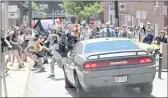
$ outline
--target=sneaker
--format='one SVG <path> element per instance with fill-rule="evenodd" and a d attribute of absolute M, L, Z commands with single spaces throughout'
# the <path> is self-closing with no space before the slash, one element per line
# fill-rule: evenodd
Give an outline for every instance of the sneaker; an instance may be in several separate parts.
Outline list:
<path fill-rule="evenodd" d="M 56 76 L 53 74 L 49 74 L 51 75 L 46 78 L 52 78 Z"/>
<path fill-rule="evenodd" d="M 19 65 L 19 69 L 25 68 L 27 66 Z"/>
<path fill-rule="evenodd" d="M 48 64 L 48 60 L 46 60 L 42 63 L 44 64 Z"/>
<path fill-rule="evenodd" d="M 35 65 L 37 66 L 33 66 L 33 68 L 41 68 L 41 66 Z"/>
<path fill-rule="evenodd" d="M 39 72 L 45 72 L 45 68 L 41 68 Z"/>
<path fill-rule="evenodd" d="M 10 74 L 7 72 L 9 71 L 5 72 L 5 76 L 9 76 Z"/>
<path fill-rule="evenodd" d="M 34 62 L 36 63 L 32 66 L 35 67 L 39 64 L 36 62 Z"/>

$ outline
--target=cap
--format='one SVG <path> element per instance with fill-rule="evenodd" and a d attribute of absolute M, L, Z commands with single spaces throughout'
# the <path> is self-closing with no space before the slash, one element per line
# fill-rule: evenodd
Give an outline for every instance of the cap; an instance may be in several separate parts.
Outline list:
<path fill-rule="evenodd" d="M 120 27 L 116 27 L 115 30 L 118 30 L 119 28 Z"/>
<path fill-rule="evenodd" d="M 147 24 L 150 24 L 150 22 L 147 22 Z"/>
<path fill-rule="evenodd" d="M 124 27 L 128 26 L 124 24 L 123 27 Z"/>
<path fill-rule="evenodd" d="M 151 29 L 147 29 L 147 31 L 151 31 Z"/>
<path fill-rule="evenodd" d="M 168 30 L 168 27 L 164 27 L 164 30 Z"/>
<path fill-rule="evenodd" d="M 6 31 L 3 29 L 1 29 L 1 31 Z"/>
<path fill-rule="evenodd" d="M 161 29 L 160 33 L 164 33 L 163 29 L 162 31 Z"/>
<path fill-rule="evenodd" d="M 110 25 L 110 21 L 106 23 L 106 25 Z"/>

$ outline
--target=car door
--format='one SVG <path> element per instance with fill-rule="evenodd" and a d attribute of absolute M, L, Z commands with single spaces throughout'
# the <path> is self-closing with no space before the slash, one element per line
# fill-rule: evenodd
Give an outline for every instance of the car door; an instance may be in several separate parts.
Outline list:
<path fill-rule="evenodd" d="M 63 63 L 64 61 L 64 69 L 66 76 L 70 82 L 70 69 L 69 71 L 70 67 L 69 69 L 70 66 L 70 62 L 67 57 L 66 59 L 64 59 Z"/>
<path fill-rule="evenodd" d="M 76 54 L 76 52 L 79 47 L 77 46 L 80 44 L 77 43 L 70 53 L 68 57 L 67 62 L 66 68 L 67 74 L 66 74 L 70 82 L 74 84 L 74 80 L 72 74 L 73 76 L 73 71 L 75 67 L 74 64 L 74 58 Z"/>
<path fill-rule="evenodd" d="M 81 43 L 77 44 L 77 47 L 74 51 L 73 58 L 72 62 L 70 66 L 71 66 L 70 69 L 71 78 L 70 76 L 71 80 L 71 81 L 74 85 L 75 83 L 74 74 L 74 70 L 78 67 L 77 62 L 78 60 L 79 62 L 79 56 L 78 55 L 82 54 L 83 46 L 83 45 L 84 44 Z"/>

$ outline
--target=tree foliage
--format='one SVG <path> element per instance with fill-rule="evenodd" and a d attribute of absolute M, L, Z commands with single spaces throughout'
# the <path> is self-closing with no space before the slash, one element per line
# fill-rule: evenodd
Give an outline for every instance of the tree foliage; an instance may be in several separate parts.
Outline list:
<path fill-rule="evenodd" d="M 81 18 L 83 19 L 87 19 L 94 15 L 99 13 L 102 12 L 103 12 L 103 6 L 99 3 L 101 2 L 95 1 L 66 1 L 61 4 L 59 6 L 65 10 L 65 12 L 69 13 L 70 14 L 75 15 L 77 19 L 77 22 L 78 24 Z"/>
<path fill-rule="evenodd" d="M 32 8 L 34 13 L 37 13 L 39 9 L 38 5 L 34 2 L 32 2 Z"/>
<path fill-rule="evenodd" d="M 32 2 L 32 7 L 33 13 L 39 15 L 41 17 L 45 17 L 44 9 L 45 10 L 44 8 L 40 8 L 37 4 L 38 3 Z"/>

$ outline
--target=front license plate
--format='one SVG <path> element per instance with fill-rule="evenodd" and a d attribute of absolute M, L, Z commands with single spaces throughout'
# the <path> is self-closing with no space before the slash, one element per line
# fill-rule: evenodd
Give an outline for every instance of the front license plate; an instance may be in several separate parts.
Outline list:
<path fill-rule="evenodd" d="M 127 76 L 118 76 L 120 77 L 115 77 L 115 82 L 120 83 L 127 82 L 128 80 Z"/>

